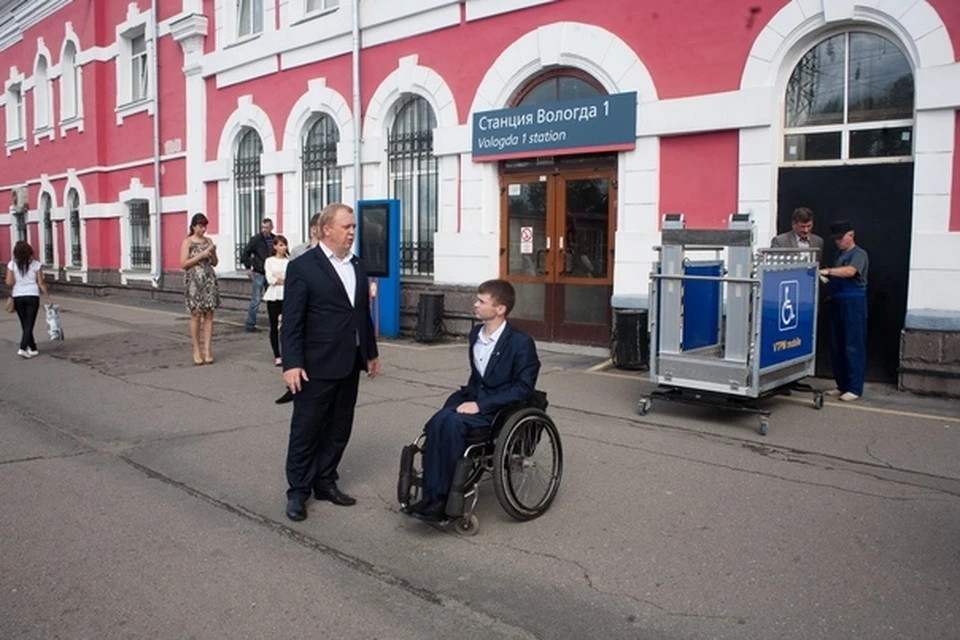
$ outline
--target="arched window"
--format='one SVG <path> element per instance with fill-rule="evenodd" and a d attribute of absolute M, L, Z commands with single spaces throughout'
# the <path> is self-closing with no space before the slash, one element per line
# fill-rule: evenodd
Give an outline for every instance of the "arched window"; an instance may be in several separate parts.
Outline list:
<path fill-rule="evenodd" d="M 80 217 L 80 201 L 78 192 L 72 188 L 68 193 L 67 199 L 68 211 L 68 219 L 70 234 L 71 266 L 79 268 L 82 266 L 81 226 Z"/>
<path fill-rule="evenodd" d="M 48 75 L 48 65 L 46 57 L 42 55 L 37 60 L 35 72 L 34 95 L 34 129 L 39 132 L 45 130 L 51 126 L 50 107 L 50 91 Z"/>
<path fill-rule="evenodd" d="M 61 62 L 61 120 L 67 121 L 80 115 L 81 84 L 79 76 L 79 68 L 76 62 L 76 47 L 72 41 L 66 41 Z"/>
<path fill-rule="evenodd" d="M 41 195 L 41 203 L 44 253 L 43 254 L 43 263 L 51 266 L 54 262 L 53 227 L 52 218 L 52 199 L 48 192 Z"/>
<path fill-rule="evenodd" d="M 594 78 L 582 71 L 570 68 L 559 68 L 536 76 L 520 89 L 512 102 L 512 106 L 525 106 L 550 103 L 591 97 L 608 93 Z"/>
<path fill-rule="evenodd" d="M 234 163 L 234 179 L 236 195 L 235 224 L 235 263 L 240 269 L 242 252 L 254 232 L 259 226 L 264 214 L 265 206 L 264 180 L 261 170 L 262 143 L 257 131 L 245 126 L 240 133 Z"/>
<path fill-rule="evenodd" d="M 403 275 L 432 276 L 434 271 L 434 234 L 437 230 L 438 210 L 438 163 L 433 151 L 433 130 L 436 126 L 436 119 L 432 108 L 424 98 L 416 95 L 409 95 L 402 98 L 396 109 L 396 117 L 389 133 L 388 152 L 391 197 L 401 200 L 401 271 Z"/>
<path fill-rule="evenodd" d="M 302 162 L 304 217 L 303 224 L 304 240 L 309 239 L 309 220 L 314 214 L 318 213 L 328 204 L 341 201 L 342 184 L 341 177 L 341 170 L 337 165 L 337 146 L 340 139 L 339 130 L 330 116 L 322 114 L 310 127 L 303 141 Z"/>
<path fill-rule="evenodd" d="M 847 160 L 911 156 L 913 147 L 914 77 L 910 62 L 898 46 L 888 39 L 873 33 L 853 31 L 833 36 L 821 42 L 803 56 L 791 74 L 785 96 L 784 162 Z"/>

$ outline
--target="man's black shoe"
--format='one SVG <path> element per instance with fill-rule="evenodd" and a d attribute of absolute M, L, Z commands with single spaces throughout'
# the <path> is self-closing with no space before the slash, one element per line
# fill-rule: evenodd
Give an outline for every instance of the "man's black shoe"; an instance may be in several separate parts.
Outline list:
<path fill-rule="evenodd" d="M 440 522 L 448 519 L 445 513 L 445 500 L 435 500 L 420 511 L 413 512 L 413 516 L 426 521 L 433 522 Z"/>
<path fill-rule="evenodd" d="M 274 402 L 277 404 L 282 404 L 291 402 L 294 398 L 294 394 L 288 390 L 287 390 L 284 395 L 279 398 Z"/>
<path fill-rule="evenodd" d="M 307 515 L 306 509 L 303 503 L 298 499 L 292 498 L 288 500 L 286 511 L 286 516 L 293 521 L 301 521 L 306 519 Z"/>
<path fill-rule="evenodd" d="M 340 491 L 335 485 L 324 489 L 315 489 L 314 493 L 316 500 L 326 500 L 340 506 L 351 506 L 356 504 L 356 499 Z"/>
<path fill-rule="evenodd" d="M 245 326 L 245 331 L 252 333 L 258 332 L 260 331 L 258 327 L 254 326 Z"/>

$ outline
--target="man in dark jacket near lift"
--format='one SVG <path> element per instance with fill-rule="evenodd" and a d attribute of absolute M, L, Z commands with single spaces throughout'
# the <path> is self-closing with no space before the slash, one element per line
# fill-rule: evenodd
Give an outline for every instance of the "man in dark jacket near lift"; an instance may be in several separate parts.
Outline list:
<path fill-rule="evenodd" d="M 247 244 L 241 256 L 241 262 L 247 269 L 247 274 L 252 283 L 251 298 L 245 325 L 247 331 L 256 331 L 256 317 L 266 284 L 264 265 L 266 259 L 272 255 L 274 236 L 272 219 L 266 218 L 261 221 L 261 232 L 253 236 Z"/>

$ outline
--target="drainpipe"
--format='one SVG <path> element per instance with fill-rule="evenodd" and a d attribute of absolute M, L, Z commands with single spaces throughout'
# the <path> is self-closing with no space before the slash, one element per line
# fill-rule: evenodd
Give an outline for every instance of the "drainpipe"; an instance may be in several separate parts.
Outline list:
<path fill-rule="evenodd" d="M 158 0 L 153 0 L 151 4 L 152 44 L 152 66 L 150 78 L 154 104 L 153 124 L 153 163 L 154 185 L 154 209 L 156 214 L 152 219 L 151 238 L 152 266 L 151 270 L 152 282 L 155 288 L 160 287 L 162 280 L 161 201 L 160 178 L 161 174 L 160 157 L 160 126 L 159 77 L 159 61 L 158 42 L 159 34 L 157 4 Z"/>
<path fill-rule="evenodd" d="M 360 75 L 360 13 L 359 8 L 360 0 L 352 0 L 352 57 L 353 111 L 354 145 L 353 153 L 354 165 L 355 199 L 358 203 L 362 196 L 361 140 L 361 98 Z"/>

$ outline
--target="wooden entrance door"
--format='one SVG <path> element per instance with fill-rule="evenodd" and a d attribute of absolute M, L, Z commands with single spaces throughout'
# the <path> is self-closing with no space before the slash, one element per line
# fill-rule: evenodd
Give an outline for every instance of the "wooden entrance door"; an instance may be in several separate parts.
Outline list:
<path fill-rule="evenodd" d="M 613 242 L 616 218 L 616 170 L 611 168 L 591 170 L 569 170 L 546 174 L 528 174 L 506 175 L 502 176 L 501 230 L 501 273 L 517 290 L 517 304 L 510 320 L 537 339 L 609 346 L 611 319 L 610 299 L 612 292 L 613 264 Z"/>

